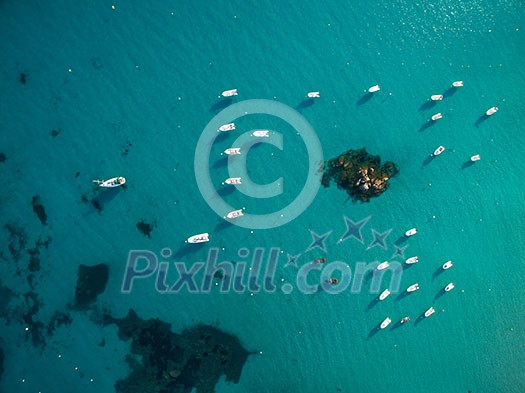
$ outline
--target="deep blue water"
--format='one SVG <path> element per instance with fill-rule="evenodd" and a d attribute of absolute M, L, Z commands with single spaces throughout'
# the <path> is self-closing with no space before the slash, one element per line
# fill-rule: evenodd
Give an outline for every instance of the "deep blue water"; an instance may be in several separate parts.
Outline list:
<path fill-rule="evenodd" d="M 524 139 L 522 126 L 525 47 L 523 2 L 510 0 L 419 3 L 382 1 L 318 2 L 310 0 L 292 3 L 223 1 L 207 2 L 35 2 L 0 0 L 0 33 L 3 55 L 0 64 L 0 150 L 7 159 L 0 164 L 1 274 L 3 293 L 11 292 L 2 305 L 0 345 L 5 354 L 1 392 L 113 392 L 115 382 L 131 372 L 125 360 L 130 344 L 117 338 L 116 327 L 96 324 L 92 312 L 72 311 L 78 265 L 109 264 L 109 282 L 94 307 L 122 317 L 132 308 L 143 318 L 159 318 L 172 324 L 174 333 L 202 322 L 236 335 L 247 349 L 257 352 L 245 364 L 239 384 L 219 382 L 216 392 L 400 392 L 406 389 L 429 392 L 525 392 L 524 310 L 520 298 L 524 277 Z M 369 152 L 396 163 L 400 171 L 385 194 L 367 204 L 353 203 L 337 187 L 321 188 L 299 217 L 279 227 L 255 230 L 226 223 L 206 202 L 196 181 L 195 162 L 204 162 L 220 198 L 250 214 L 265 214 L 285 207 L 301 191 L 310 168 L 304 141 L 285 120 L 259 113 L 234 119 L 238 128 L 209 145 L 209 160 L 195 155 L 202 134 L 225 106 L 216 97 L 230 87 L 240 90 L 228 108 L 249 99 L 268 99 L 299 109 L 318 137 L 324 159 L 330 159 L 349 149 L 365 146 Z M 158 294 L 154 276 L 136 282 L 130 295 L 120 293 L 129 249 L 148 249 L 159 255 L 165 246 L 189 266 L 205 259 L 211 246 L 220 248 L 220 260 L 249 260 L 256 247 L 281 249 L 275 293 Z M 349 264 L 393 259 L 395 241 L 411 226 L 420 232 L 406 242 L 405 257 L 418 255 L 421 262 L 403 272 L 401 289 L 419 281 L 422 290 L 396 301 L 397 294 L 369 308 L 376 294 L 365 288 L 358 293 L 283 294 L 282 284 L 295 284 L 298 269 L 286 265 L 287 254 L 298 255 L 299 267 L 320 256 Z M 256 183 L 269 183 L 281 177 L 284 193 L 274 198 L 249 197 L 220 183 L 232 174 L 220 153 L 246 132 L 261 128 L 283 135 L 282 148 L 265 144 L 253 147 L 247 156 L 247 172 Z M 41 303 L 33 319 L 46 324 L 57 310 L 69 313 L 73 321 L 46 338 L 46 346 L 33 346 L 23 318 L 28 306 L 24 293 L 37 292 Z M 127 178 L 127 189 L 103 193 L 93 187 L 92 180 L 122 175 Z M 352 238 L 338 243 L 345 230 L 344 215 L 355 222 L 370 217 L 362 231 L 363 244 Z M 33 290 L 28 283 L 30 249 L 39 241 L 50 240 L 48 248 L 40 247 L 40 269 L 33 273 Z M 388 315 L 395 321 L 411 314 L 411 324 L 375 333 L 374 328 Z M 188 235 L 209 231 L 212 240 L 200 248 L 183 244 Z M 310 231 L 328 235 L 325 252 L 318 248 L 306 252 L 312 240 Z M 47 212 L 47 226 L 32 212 L 31 201 L 36 194 Z M 136 222 L 156 223 L 150 239 L 137 231 Z M 385 247 L 368 247 L 373 240 L 373 231 L 386 234 Z M 320 90 L 322 98 L 301 107 L 307 91 Z M 447 260 L 454 260 L 454 268 L 436 276 L 434 272 Z M 438 312 L 428 319 L 413 323 L 432 304 Z M 428 155 L 439 145 L 447 147 L 443 154 L 429 162 Z M 102 202 L 102 213 L 82 200 L 82 196 Z M 427 121 L 435 112 L 443 112 L 443 119 L 426 128 Z M 457 286 L 451 293 L 435 297 L 449 281 Z M 430 95 L 445 93 L 445 99 L 431 106 L 428 102 Z M 368 98 L 366 88 L 380 83 L 381 91 Z M 501 110 L 486 120 L 483 113 L 494 105 Z M 464 168 L 471 155 L 480 153 L 482 160 Z M 464 88 L 448 89 L 454 80 L 464 80 Z M 249 249 L 250 257 L 239 258 L 240 248 Z M 15 241 L 7 228 L 16 229 Z"/>

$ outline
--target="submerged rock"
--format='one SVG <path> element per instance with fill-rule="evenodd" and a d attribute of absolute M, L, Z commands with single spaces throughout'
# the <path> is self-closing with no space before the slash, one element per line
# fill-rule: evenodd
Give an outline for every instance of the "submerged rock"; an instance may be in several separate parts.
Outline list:
<path fill-rule="evenodd" d="M 103 263 L 93 266 L 80 265 L 78 271 L 75 293 L 75 308 L 82 310 L 87 309 L 97 299 L 98 295 L 104 292 L 109 276 L 109 266 Z"/>
<path fill-rule="evenodd" d="M 4 153 L 0 152 L 0 163 L 4 163 L 7 159 L 6 155 Z"/>
<path fill-rule="evenodd" d="M 3 366 L 4 358 L 4 353 L 1 347 L 0 350 L 0 380 L 1 378 L 4 370 Z"/>
<path fill-rule="evenodd" d="M 328 187 L 332 179 L 340 188 L 345 190 L 355 201 L 359 200 L 367 203 L 371 197 L 377 197 L 387 190 L 389 185 L 388 181 L 399 171 L 393 162 L 387 162 L 381 167 L 381 157 L 368 154 L 365 148 L 357 150 L 350 150 L 333 159 L 329 160 L 325 168 L 322 179 L 323 186 Z"/>
<path fill-rule="evenodd" d="M 125 318 L 119 319 L 106 315 L 104 319 L 105 324 L 114 323 L 118 326 L 118 337 L 123 340 L 131 340 L 131 354 L 142 356 L 142 360 L 138 361 L 135 356 L 128 356 L 127 360 L 132 369 L 131 374 L 125 379 L 117 381 L 115 388 L 117 393 L 152 392 L 189 393 L 195 390 L 199 393 L 212 393 L 221 376 L 225 375 L 226 381 L 239 382 L 243 366 L 250 352 L 245 349 L 236 337 L 210 326 L 200 325 L 178 334 L 171 332 L 171 325 L 158 319 L 143 320 L 131 309 Z"/>
<path fill-rule="evenodd" d="M 136 225 L 137 229 L 143 234 L 149 238 L 151 238 L 151 233 L 156 226 L 156 224 L 155 222 L 151 223 L 148 223 L 143 220 L 140 220 Z"/>
<path fill-rule="evenodd" d="M 40 203 L 40 199 L 39 196 L 33 196 L 32 199 L 32 205 L 33 211 L 37 216 L 43 225 L 47 225 L 47 215 L 44 206 Z"/>

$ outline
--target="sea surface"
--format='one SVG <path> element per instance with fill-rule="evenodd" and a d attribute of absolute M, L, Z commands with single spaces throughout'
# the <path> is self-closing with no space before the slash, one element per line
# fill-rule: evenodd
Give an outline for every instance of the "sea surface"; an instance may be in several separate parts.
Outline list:
<path fill-rule="evenodd" d="M 95 317 L 102 309 L 119 318 L 133 308 L 141 318 L 158 318 L 171 324 L 175 333 L 203 322 L 236 336 L 251 354 L 245 364 L 238 384 L 220 379 L 215 392 L 336 392 L 519 393 L 525 391 L 525 309 L 521 298 L 525 274 L 525 170 L 524 96 L 525 76 L 525 4 L 519 0 L 411 1 L 157 1 L 0 1 L 0 151 L 6 158 L 0 165 L 0 295 L 0 346 L 4 353 L 0 392 L 114 392 L 115 381 L 126 378 L 131 369 L 126 361 L 130 343 L 118 338 L 116 326 L 98 324 Z M 284 120 L 268 114 L 238 115 L 235 129 L 211 142 L 199 139 L 222 110 L 251 99 L 271 100 L 298 110 L 318 136 L 324 161 L 361 146 L 400 168 L 386 193 L 368 203 L 355 203 L 334 185 L 320 188 L 311 201 L 303 202 L 298 217 L 281 226 L 277 218 L 269 229 L 255 229 L 226 222 L 203 197 L 195 176 L 196 163 L 204 163 L 219 198 L 249 214 L 264 214 L 283 209 L 301 192 L 312 165 L 300 133 Z M 183 290 L 178 294 L 157 293 L 154 276 L 135 281 L 131 293 L 121 292 L 129 250 L 151 250 L 161 260 L 185 262 L 188 267 L 205 260 L 211 247 L 218 247 L 220 261 L 249 261 L 256 248 L 281 250 L 275 276 L 276 290 L 198 294 Z M 356 292 L 302 294 L 296 284 L 299 269 L 317 257 L 344 262 L 353 270 L 358 262 L 399 261 L 417 254 L 420 263 L 403 270 L 400 291 L 417 281 L 422 289 L 408 296 L 393 295 L 378 304 L 368 284 Z M 249 195 L 220 183 L 232 175 L 222 151 L 252 129 L 271 129 L 270 141 L 282 135 L 282 147 L 259 143 L 245 156 L 247 173 L 256 184 L 278 181 L 283 193 L 273 198 Z M 107 286 L 88 311 L 73 308 L 78 265 L 108 264 L 110 272 Z M 30 332 L 36 321 L 46 326 L 58 310 L 71 318 L 45 337 L 45 343 L 35 343 Z M 92 180 L 124 175 L 127 188 L 108 192 L 97 189 Z M 345 220 L 365 220 L 359 241 L 356 236 L 340 241 L 346 231 Z M 183 243 L 190 235 L 209 231 L 211 242 L 194 246 Z M 33 196 L 45 208 L 45 223 L 32 211 Z M 223 90 L 235 88 L 240 92 L 230 102 L 217 98 Z M 153 225 L 149 238 L 136 228 L 140 220 Z M 418 234 L 394 246 L 406 230 L 417 226 Z M 393 319 L 392 327 L 379 331 L 377 327 L 387 316 Z M 304 101 L 308 91 L 320 91 L 320 99 Z M 437 312 L 426 320 L 419 316 L 432 305 Z M 446 152 L 430 160 L 429 155 L 442 144 Z M 444 117 L 428 127 L 430 116 L 439 111 Z M 500 110 L 488 119 L 482 115 L 493 105 Z M 210 157 L 194 155 L 203 142 Z M 376 83 L 382 88 L 371 97 L 365 91 Z M 444 273 L 438 270 L 447 259 L 455 264 Z M 432 105 L 431 94 L 445 94 L 445 99 Z M 411 322 L 399 327 L 395 322 L 410 314 Z M 465 165 L 474 153 L 482 156 L 474 165 Z M 464 88 L 449 89 L 455 80 L 464 80 Z M 167 260 L 159 254 L 164 247 L 174 252 Z M 440 291 L 451 281 L 456 288 L 448 294 Z M 39 267 L 29 264 L 37 248 Z M 172 269 L 166 281 L 174 283 L 178 274 Z M 312 245 L 313 237 L 325 234 L 326 239 Z M 91 201 L 97 200 L 103 208 L 99 212 Z"/>

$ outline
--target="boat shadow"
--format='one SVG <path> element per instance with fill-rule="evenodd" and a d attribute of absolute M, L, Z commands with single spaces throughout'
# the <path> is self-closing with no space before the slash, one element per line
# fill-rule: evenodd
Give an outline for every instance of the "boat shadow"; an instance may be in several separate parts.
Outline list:
<path fill-rule="evenodd" d="M 121 191 L 121 188 L 123 188 L 126 186 L 124 185 L 120 187 L 108 188 L 104 189 L 98 193 L 99 194 L 90 200 L 90 201 L 94 208 L 101 212 L 105 205 L 110 203 Z"/>
<path fill-rule="evenodd" d="M 230 97 L 226 98 L 225 98 L 218 101 L 211 106 L 209 110 L 210 112 L 214 112 L 219 111 L 224 109 L 228 106 L 233 102 L 233 99 Z"/>
<path fill-rule="evenodd" d="M 445 271 L 442 267 L 438 267 L 440 268 L 436 269 L 432 275 L 432 281 Z"/>
<path fill-rule="evenodd" d="M 398 321 L 388 330 L 393 331 L 399 328 L 404 325 L 400 320 Z"/>
<path fill-rule="evenodd" d="M 368 335 L 367 339 L 370 339 L 374 337 L 381 329 L 380 330 L 381 322 L 371 329 Z"/>
<path fill-rule="evenodd" d="M 417 131 L 422 132 L 431 127 L 435 124 L 436 124 L 436 122 L 432 120 L 427 120 L 419 129 L 419 130 Z"/>
<path fill-rule="evenodd" d="M 229 135 L 229 133 L 228 132 L 224 132 L 216 131 L 220 134 L 212 141 L 212 145 L 214 143 L 219 143 L 224 141 L 228 139 Z"/>
<path fill-rule="evenodd" d="M 470 160 L 467 161 L 462 164 L 462 165 L 461 169 L 465 169 L 470 167 L 476 163 Z"/>
<path fill-rule="evenodd" d="M 425 312 L 424 312 L 420 314 L 414 323 L 415 326 L 419 325 L 419 323 L 421 323 L 425 318 Z"/>
<path fill-rule="evenodd" d="M 373 93 L 368 92 L 363 95 L 363 96 L 359 98 L 356 104 L 358 106 L 360 106 L 366 103 L 373 97 Z"/>
<path fill-rule="evenodd" d="M 217 232 L 218 232 L 233 226 L 235 225 L 232 222 L 224 220 L 222 220 L 215 226 L 214 233 Z"/>
<path fill-rule="evenodd" d="M 434 301 L 435 301 L 443 296 L 446 292 L 444 288 L 442 288 L 442 289 L 438 291 L 438 292 L 434 297 Z"/>
<path fill-rule="evenodd" d="M 299 111 L 303 109 L 307 108 L 314 105 L 315 100 L 311 98 L 307 98 L 298 104 L 295 109 Z"/>
<path fill-rule="evenodd" d="M 214 162 L 213 167 L 214 169 L 218 169 L 227 166 L 229 157 L 230 156 L 226 155 L 218 159 Z"/>
<path fill-rule="evenodd" d="M 424 167 L 428 165 L 433 161 L 435 157 L 434 155 L 431 155 L 425 159 L 422 164 L 422 167 Z"/>
<path fill-rule="evenodd" d="M 428 100 L 422 104 L 418 110 L 418 112 L 422 112 L 432 108 L 436 105 L 437 101 L 429 100 Z"/>
<path fill-rule="evenodd" d="M 410 295 L 410 292 L 407 292 L 406 290 L 402 292 L 397 295 L 395 299 L 396 302 L 401 300 L 405 298 L 409 295 Z"/>
<path fill-rule="evenodd" d="M 457 88 L 453 87 L 449 87 L 443 94 L 444 99 L 445 98 L 453 96 L 457 91 Z"/>
<path fill-rule="evenodd" d="M 223 198 L 233 193 L 236 189 L 237 188 L 233 185 L 227 185 L 227 186 L 220 188 L 216 191 L 216 195 L 222 198 Z"/>
<path fill-rule="evenodd" d="M 193 254 L 206 246 L 206 243 L 200 243 L 192 244 L 184 242 L 180 242 L 182 243 L 178 250 L 174 253 L 173 257 L 175 261 L 179 261 L 184 259 L 183 258 Z"/>
<path fill-rule="evenodd" d="M 394 243 L 394 244 L 399 246 L 401 244 L 405 243 L 408 239 L 408 237 L 404 235 L 401 235 Z"/>
<path fill-rule="evenodd" d="M 365 311 L 366 312 L 368 312 L 373 308 L 379 303 L 379 298 L 377 297 L 375 297 L 368 305 Z"/>
<path fill-rule="evenodd" d="M 475 123 L 475 126 L 478 127 L 490 117 L 485 114 L 483 114 L 483 115 L 479 117 Z"/>

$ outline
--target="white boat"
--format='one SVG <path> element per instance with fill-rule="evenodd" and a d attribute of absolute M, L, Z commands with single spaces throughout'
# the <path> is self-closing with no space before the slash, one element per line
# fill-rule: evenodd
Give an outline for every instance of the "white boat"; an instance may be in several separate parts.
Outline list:
<path fill-rule="evenodd" d="M 126 180 L 124 177 L 116 177 L 106 180 L 93 180 L 93 182 L 98 184 L 100 187 L 109 188 L 117 187 L 122 185 L 125 184 Z"/>
<path fill-rule="evenodd" d="M 188 243 L 197 243 L 208 242 L 209 240 L 209 234 L 207 233 L 200 233 L 202 234 L 197 234 L 190 237 L 187 240 Z"/>
<path fill-rule="evenodd" d="M 450 283 L 444 288 L 445 292 L 448 292 L 455 288 L 455 285 L 452 283 Z"/>
<path fill-rule="evenodd" d="M 219 127 L 219 131 L 223 131 L 221 132 L 233 130 L 235 129 L 235 123 L 227 123 L 229 124 L 225 124 Z"/>
<path fill-rule="evenodd" d="M 453 82 L 452 86 L 455 87 L 462 87 L 463 85 L 463 81 L 456 81 L 454 82 Z"/>
<path fill-rule="evenodd" d="M 405 232 L 405 236 L 408 237 L 415 235 L 417 232 L 417 228 L 412 228 L 410 229 Z"/>
<path fill-rule="evenodd" d="M 412 257 L 411 257 L 407 259 L 406 259 L 405 263 L 408 264 L 414 264 L 418 262 L 418 257 L 416 256 Z"/>
<path fill-rule="evenodd" d="M 406 322 L 410 321 L 410 317 L 408 316 L 406 316 L 402 318 L 399 323 L 402 324 L 406 323 Z"/>
<path fill-rule="evenodd" d="M 389 296 L 391 292 L 390 293 L 389 289 L 386 289 L 380 294 L 379 299 L 381 301 L 385 299 Z"/>
<path fill-rule="evenodd" d="M 434 122 L 435 121 L 442 118 L 442 114 L 440 113 L 436 113 L 438 114 L 434 114 L 431 118 Z"/>
<path fill-rule="evenodd" d="M 244 215 L 242 209 L 240 209 L 228 213 L 226 217 L 230 219 L 236 218 Z"/>
<path fill-rule="evenodd" d="M 229 89 L 231 90 L 227 90 L 223 91 L 221 95 L 224 97 L 229 97 L 233 96 L 238 95 L 237 89 Z"/>
<path fill-rule="evenodd" d="M 231 185 L 243 184 L 241 182 L 241 177 L 232 177 L 234 178 L 230 178 L 226 179 L 224 183 Z"/>
<path fill-rule="evenodd" d="M 307 95 L 307 97 L 312 98 L 319 98 L 320 96 L 320 92 L 309 92 Z"/>
<path fill-rule="evenodd" d="M 252 136 L 259 137 L 269 137 L 269 131 L 267 130 L 255 130 L 254 132 L 253 130 Z"/>
<path fill-rule="evenodd" d="M 391 320 L 388 316 L 381 324 L 380 327 L 381 329 L 385 329 L 391 322 Z"/>
<path fill-rule="evenodd" d="M 414 283 L 416 284 L 411 285 L 407 288 L 407 292 L 413 292 L 419 290 L 419 285 L 418 283 Z"/>
<path fill-rule="evenodd" d="M 368 90 L 369 93 L 373 93 L 378 91 L 380 90 L 380 86 L 379 85 L 375 85 L 371 87 Z"/>
<path fill-rule="evenodd" d="M 432 307 L 429 308 L 429 309 L 425 311 L 424 316 L 427 317 L 428 317 L 435 313 L 435 309 Z"/>
<path fill-rule="evenodd" d="M 443 95 L 439 94 L 437 95 L 432 95 L 431 98 L 432 101 L 439 101 L 443 99 Z"/>
<path fill-rule="evenodd" d="M 490 116 L 497 112 L 500 109 L 497 107 L 492 107 L 486 111 L 485 114 L 488 116 Z"/>
<path fill-rule="evenodd" d="M 241 154 L 240 148 L 229 148 L 225 150 L 224 153 L 228 155 L 237 155 Z"/>
<path fill-rule="evenodd" d="M 445 149 L 445 147 L 443 146 L 438 146 L 440 147 L 436 148 L 433 154 L 433 156 L 436 156 L 441 154 Z"/>
<path fill-rule="evenodd" d="M 479 161 L 481 158 L 479 154 L 478 154 L 471 156 L 470 160 L 474 162 L 477 161 Z"/>
<path fill-rule="evenodd" d="M 385 261 L 381 263 L 377 266 L 377 268 L 375 269 L 379 270 L 383 270 L 389 267 L 389 262 L 387 261 Z"/>
<path fill-rule="evenodd" d="M 452 261 L 450 260 L 446 262 L 442 265 L 442 267 L 445 271 L 446 270 L 452 267 L 453 265 Z"/>

